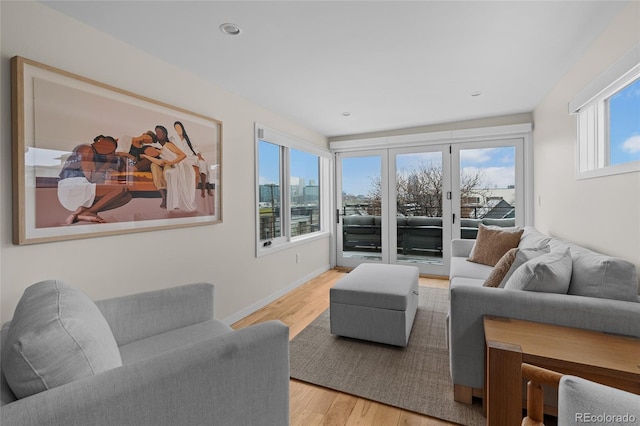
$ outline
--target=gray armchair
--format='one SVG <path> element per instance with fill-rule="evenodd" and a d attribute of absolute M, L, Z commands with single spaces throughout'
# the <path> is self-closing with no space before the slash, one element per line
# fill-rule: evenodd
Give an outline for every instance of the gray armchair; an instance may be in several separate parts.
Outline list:
<path fill-rule="evenodd" d="M 543 426 L 543 415 L 545 400 L 543 387 L 550 386 L 553 391 L 557 388 L 558 426 L 568 426 L 580 424 L 615 425 L 640 424 L 640 395 L 635 394 L 590 381 L 580 377 L 565 374 L 524 363 L 522 363 L 522 376 L 529 380 L 527 386 L 527 415 L 522 422 L 522 426 Z"/>
<path fill-rule="evenodd" d="M 113 332 L 122 360 L 122 366 L 19 399 L 15 397 L 2 372 L 1 377 L 0 423 L 4 426 L 49 425 L 81 426 L 90 425 L 151 425 L 155 426 L 194 425 L 286 425 L 289 421 L 289 354 L 288 327 L 278 321 L 272 321 L 234 331 L 222 322 L 213 319 L 213 286 L 209 284 L 194 284 L 95 302 Z M 8 328 L 5 324 L 0 340 L 5 344 Z"/>
<path fill-rule="evenodd" d="M 584 423 L 614 425 L 640 424 L 640 395 L 634 394 L 593 382 L 574 376 L 564 375 L 560 381 L 558 392 L 558 426 L 567 426 Z"/>

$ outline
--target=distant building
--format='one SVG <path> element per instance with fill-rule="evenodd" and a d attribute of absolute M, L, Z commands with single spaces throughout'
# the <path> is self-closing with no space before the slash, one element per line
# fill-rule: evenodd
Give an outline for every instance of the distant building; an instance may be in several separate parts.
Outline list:
<path fill-rule="evenodd" d="M 303 194 L 304 204 L 318 204 L 319 200 L 319 186 L 311 185 L 307 185 L 309 186 L 305 186 L 303 190 Z M 310 182 L 313 183 L 313 181 Z"/>
<path fill-rule="evenodd" d="M 279 185 L 275 184 L 265 184 L 259 186 L 259 202 L 269 203 L 270 206 L 279 204 L 280 196 L 280 189 Z"/>
<path fill-rule="evenodd" d="M 496 219 L 507 218 L 511 218 L 515 217 L 515 208 L 505 201 L 501 199 L 500 200 L 494 199 L 488 201 L 483 207 L 476 210 L 477 218 L 489 218 Z"/>
<path fill-rule="evenodd" d="M 513 218 L 515 214 L 516 197 L 515 186 L 511 185 L 506 188 L 496 188 L 472 192 L 462 200 L 462 216 L 470 218 Z"/>

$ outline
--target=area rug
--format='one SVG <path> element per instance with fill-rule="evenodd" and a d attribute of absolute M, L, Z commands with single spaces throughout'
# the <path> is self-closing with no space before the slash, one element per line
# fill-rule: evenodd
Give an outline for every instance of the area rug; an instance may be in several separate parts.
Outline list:
<path fill-rule="evenodd" d="M 467 405 L 453 401 L 453 385 L 450 378 L 448 351 L 446 347 L 445 319 L 448 308 L 448 292 L 444 289 L 421 287 L 419 305 L 407 348 L 402 348 L 331 335 L 329 323 L 329 309 L 323 313 L 290 342 L 291 378 L 310 383 L 462 425 L 486 425 L 486 419 L 482 414 L 481 403 Z"/>

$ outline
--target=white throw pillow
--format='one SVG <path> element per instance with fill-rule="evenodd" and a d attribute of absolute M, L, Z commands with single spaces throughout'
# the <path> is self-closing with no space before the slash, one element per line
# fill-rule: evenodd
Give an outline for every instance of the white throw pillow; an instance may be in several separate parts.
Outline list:
<path fill-rule="evenodd" d="M 566 294 L 568 290 L 571 279 L 572 269 L 572 260 L 569 248 L 561 252 L 553 252 L 536 257 L 526 262 L 516 269 L 506 283 L 504 289 L 510 289 L 543 292 Z"/>
<path fill-rule="evenodd" d="M 120 354 L 116 341 L 106 320 L 93 301 L 84 293 L 56 280 L 48 280 L 33 285 L 27 288 L 17 306 L 2 348 L 2 369 L 8 384 L 19 399 L 80 379 L 92 376 L 122 365 Z"/>

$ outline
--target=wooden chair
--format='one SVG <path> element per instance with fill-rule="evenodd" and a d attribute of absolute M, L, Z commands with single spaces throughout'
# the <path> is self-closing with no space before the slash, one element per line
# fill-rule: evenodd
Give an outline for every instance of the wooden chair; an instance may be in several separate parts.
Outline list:
<path fill-rule="evenodd" d="M 530 380 L 527 385 L 527 415 L 522 422 L 522 426 L 543 426 L 544 405 L 543 384 L 558 387 L 558 426 L 593 422 L 593 418 L 602 415 L 608 417 L 606 423 L 617 424 L 635 424 L 640 418 L 640 395 L 628 392 L 571 375 L 566 375 L 524 363 L 521 367 L 523 376 Z"/>
<path fill-rule="evenodd" d="M 522 422 L 522 426 L 544 426 L 544 399 L 543 384 L 551 385 L 557 388 L 563 375 L 559 373 L 529 364 L 523 363 L 521 367 L 522 369 L 522 376 L 528 379 L 527 388 L 527 415 Z"/>

